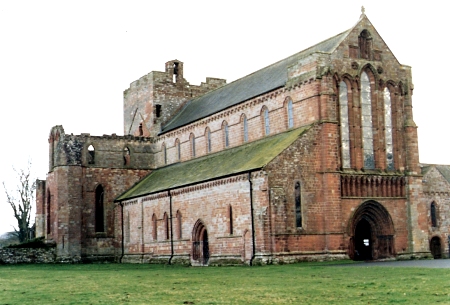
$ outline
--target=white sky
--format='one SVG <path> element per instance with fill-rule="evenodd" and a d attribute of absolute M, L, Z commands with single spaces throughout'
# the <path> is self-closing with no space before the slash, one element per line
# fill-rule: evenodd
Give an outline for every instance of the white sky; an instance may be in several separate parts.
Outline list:
<path fill-rule="evenodd" d="M 412 67 L 415 88 L 413 98 L 415 122 L 419 127 L 420 162 L 450 164 L 449 145 L 445 138 L 447 129 L 449 101 L 443 101 L 446 77 L 442 59 L 446 56 L 448 19 L 444 1 L 431 1 L 427 6 L 425 1 L 345 0 L 297 1 L 199 1 L 195 0 L 183 1 L 14 1 L 0 0 L 0 129 L 2 141 L 0 171 L 0 182 L 5 181 L 13 190 L 16 182 L 12 167 L 24 168 L 30 158 L 37 178 L 45 179 L 48 168 L 48 134 L 53 125 L 63 125 L 66 133 L 99 135 L 116 133 L 123 135 L 122 94 L 131 82 L 152 71 L 164 71 L 164 63 L 175 58 L 184 62 L 184 75 L 188 82 L 197 85 L 208 77 L 225 78 L 229 82 L 246 75 L 348 29 L 358 21 L 362 4 L 366 9 L 366 14 L 399 61 Z M 0 191 L 0 234 L 11 230 L 16 223 L 1 186 Z"/>

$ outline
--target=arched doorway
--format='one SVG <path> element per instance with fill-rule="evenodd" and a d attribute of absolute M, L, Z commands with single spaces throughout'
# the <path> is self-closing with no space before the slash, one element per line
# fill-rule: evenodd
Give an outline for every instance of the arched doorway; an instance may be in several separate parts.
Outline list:
<path fill-rule="evenodd" d="M 194 265 L 207 266 L 209 259 L 209 246 L 208 235 L 206 227 L 201 220 L 198 220 L 194 226 L 192 241 L 193 239 L 192 252 L 192 264 Z"/>
<path fill-rule="evenodd" d="M 433 256 L 434 259 L 438 259 L 442 258 L 442 252 L 441 245 L 441 241 L 439 237 L 435 236 L 430 241 L 430 251 Z"/>
<path fill-rule="evenodd" d="M 373 201 L 367 201 L 359 206 L 355 212 L 350 223 L 350 235 L 349 256 L 355 260 L 366 260 L 379 259 L 393 256 L 395 255 L 394 244 L 394 228 L 392 220 L 388 212 L 380 203 Z"/>

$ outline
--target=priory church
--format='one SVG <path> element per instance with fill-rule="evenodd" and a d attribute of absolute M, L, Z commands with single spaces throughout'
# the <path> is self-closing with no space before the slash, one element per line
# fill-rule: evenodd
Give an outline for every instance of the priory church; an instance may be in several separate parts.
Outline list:
<path fill-rule="evenodd" d="M 450 225 L 450 166 L 419 164 L 417 128 L 413 118 L 411 67 L 400 64 L 363 11 L 357 23 L 348 30 L 230 83 L 220 78 L 208 78 L 198 86 L 192 85 L 182 75 L 189 66 L 178 60 L 167 61 L 164 71 L 153 71 L 130 84 L 123 97 L 124 135 L 93 136 L 87 133 L 78 135 L 68 134 L 60 124 L 52 128 L 49 135 L 49 166 L 46 180 L 38 180 L 36 196 L 36 234 L 50 243 L 55 243 L 58 261 L 103 261 L 153 263 L 177 263 L 197 266 L 239 264 L 260 264 L 333 259 L 373 260 L 389 258 L 447 257 Z"/>

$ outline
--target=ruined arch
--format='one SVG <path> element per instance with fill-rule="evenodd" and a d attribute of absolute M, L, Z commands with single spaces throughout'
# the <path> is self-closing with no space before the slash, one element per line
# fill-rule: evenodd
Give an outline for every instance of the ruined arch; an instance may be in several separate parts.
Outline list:
<path fill-rule="evenodd" d="M 206 266 L 208 263 L 210 255 L 209 254 L 209 248 L 208 233 L 203 221 L 200 218 L 195 224 L 192 233 L 192 255 L 193 265 L 199 265 Z"/>
<path fill-rule="evenodd" d="M 355 260 L 366 260 L 379 259 L 394 256 L 395 254 L 394 243 L 394 227 L 392 219 L 385 207 L 376 201 L 371 200 L 363 203 L 356 209 L 351 219 L 349 229 L 350 240 L 349 249 L 349 257 Z"/>

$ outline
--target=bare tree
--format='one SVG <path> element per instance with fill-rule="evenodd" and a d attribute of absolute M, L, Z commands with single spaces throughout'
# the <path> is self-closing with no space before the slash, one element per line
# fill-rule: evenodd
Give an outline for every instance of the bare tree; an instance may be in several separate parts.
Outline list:
<path fill-rule="evenodd" d="M 20 242 L 22 243 L 28 240 L 30 236 L 30 224 L 31 212 L 35 196 L 36 182 L 31 180 L 31 162 L 28 162 L 27 168 L 19 170 L 15 169 L 13 170 L 17 173 L 18 183 L 17 188 L 15 192 L 8 191 L 5 182 L 3 182 L 4 189 L 6 194 L 7 200 L 14 212 L 14 217 L 16 218 L 18 225 L 18 229 L 14 228 L 16 234 Z"/>

